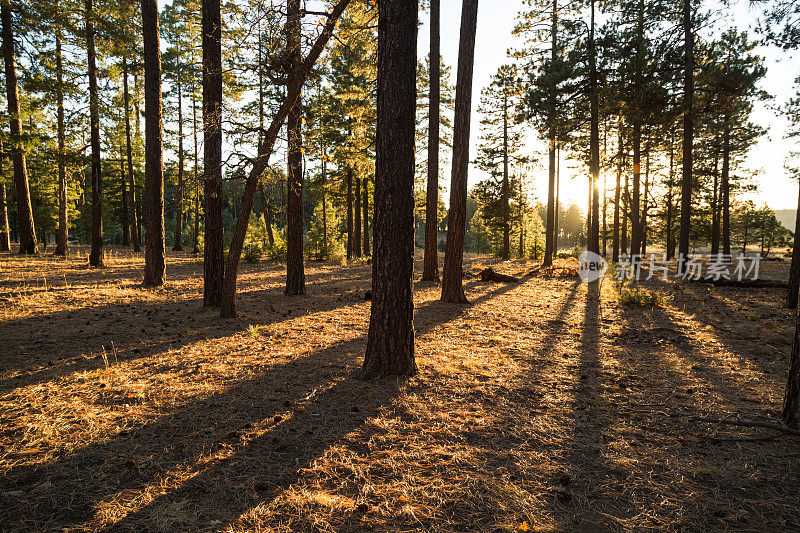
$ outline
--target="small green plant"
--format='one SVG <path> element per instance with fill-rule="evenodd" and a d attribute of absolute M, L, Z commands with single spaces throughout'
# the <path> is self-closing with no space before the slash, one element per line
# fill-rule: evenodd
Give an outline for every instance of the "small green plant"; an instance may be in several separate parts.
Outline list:
<path fill-rule="evenodd" d="M 250 336 L 254 338 L 258 337 L 260 334 L 260 327 L 261 326 L 252 324 L 247 327 L 246 333 Z"/>
<path fill-rule="evenodd" d="M 244 254 L 243 256 L 245 261 L 252 264 L 260 261 L 262 257 L 263 251 L 260 245 L 256 244 L 252 244 L 245 247 Z"/>
<path fill-rule="evenodd" d="M 659 292 L 643 289 L 621 289 L 619 295 L 619 301 L 622 305 L 642 307 L 660 307 L 664 305 L 665 301 L 664 297 Z"/>

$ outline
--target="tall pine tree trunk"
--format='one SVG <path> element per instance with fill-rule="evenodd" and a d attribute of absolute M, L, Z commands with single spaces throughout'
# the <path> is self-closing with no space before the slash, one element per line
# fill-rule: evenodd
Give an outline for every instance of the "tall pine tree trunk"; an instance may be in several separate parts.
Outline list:
<path fill-rule="evenodd" d="M 156 0 L 141 0 L 144 55 L 145 108 L 145 238 L 145 263 L 144 286 L 159 286 L 164 284 L 166 272 L 164 214 L 164 199 L 162 119 L 161 62 L 158 11 Z"/>
<path fill-rule="evenodd" d="M 135 175 L 133 169 L 133 161 L 131 131 L 130 114 L 130 99 L 128 81 L 128 73 L 127 60 L 123 54 L 122 68 L 123 78 L 124 113 L 125 121 L 126 152 L 129 186 L 129 201 L 131 233 L 131 241 L 134 252 L 139 252 L 141 244 L 139 229 L 139 225 L 137 219 L 137 208 L 135 186 Z"/>
<path fill-rule="evenodd" d="M 302 204 L 303 186 L 302 151 L 302 87 L 305 79 L 301 76 L 302 61 L 301 50 L 301 7 L 300 0 L 288 0 L 287 15 L 287 48 L 289 67 L 289 92 L 298 91 L 298 97 L 294 102 L 287 120 L 288 150 L 287 223 L 287 278 L 285 292 L 288 296 L 305 294 L 305 280 L 303 260 L 303 208 Z"/>
<path fill-rule="evenodd" d="M 723 146 L 722 176 L 721 181 L 721 211 L 722 233 L 721 237 L 722 243 L 722 253 L 727 257 L 731 255 L 730 220 L 730 129 L 730 117 L 727 112 L 724 119 L 725 129 L 724 128 Z"/>
<path fill-rule="evenodd" d="M 11 136 L 10 140 L 13 168 L 14 186 L 16 191 L 17 205 L 17 225 L 20 245 L 19 254 L 37 254 L 37 245 L 35 227 L 31 202 L 26 158 L 24 148 L 22 144 L 20 111 L 14 50 L 14 37 L 11 7 L 9 0 L 1 0 L 0 5 L 2 17 L 2 34 L 6 89 Z"/>
<path fill-rule="evenodd" d="M 683 124 L 681 201 L 678 274 L 684 274 L 686 270 L 686 263 L 688 259 L 690 240 L 692 177 L 694 124 L 693 113 L 694 91 L 694 41 L 692 21 L 692 9 L 691 0 L 683 0 L 684 59 L 684 98 L 683 107 L 684 111 Z"/>
<path fill-rule="evenodd" d="M 348 263 L 352 259 L 353 253 L 354 233 L 353 226 L 354 222 L 353 211 L 353 186 L 352 182 L 353 178 L 353 171 L 348 164 L 346 171 L 346 182 L 347 196 L 346 200 L 347 218 L 347 248 L 346 255 Z"/>
<path fill-rule="evenodd" d="M 713 186 L 711 202 L 712 219 L 711 248 L 710 252 L 712 257 L 719 254 L 720 240 L 721 234 L 719 210 L 719 171 L 718 167 L 719 153 L 715 152 L 714 160 L 713 179 Z"/>
<path fill-rule="evenodd" d="M 127 196 L 128 198 L 127 184 L 125 172 L 125 158 L 123 153 L 124 149 L 120 146 L 120 180 L 121 190 L 122 212 L 121 221 L 122 219 L 122 246 L 130 246 L 130 228 L 128 210 L 128 205 Z"/>
<path fill-rule="evenodd" d="M 61 32 L 60 24 L 56 31 L 56 82 L 57 104 L 57 130 L 58 154 L 57 158 L 58 176 L 58 225 L 56 235 L 56 246 L 55 255 L 66 256 L 68 249 L 68 241 L 67 185 L 66 172 L 64 98 L 63 69 Z"/>
<path fill-rule="evenodd" d="M 511 228 L 509 199 L 510 195 L 509 186 L 509 150 L 508 127 L 508 100 L 506 94 L 503 97 L 503 179 L 501 189 L 501 195 L 503 214 L 503 240 L 502 259 L 508 260 L 510 256 L 510 232 Z"/>
<path fill-rule="evenodd" d="M 796 214 L 796 220 L 792 253 L 792 258 L 789 278 L 787 298 L 787 306 L 792 309 L 797 308 L 800 288 L 800 196 L 798 199 L 798 206 Z"/>
<path fill-rule="evenodd" d="M 176 224 L 173 251 L 182 251 L 183 216 L 184 208 L 184 161 L 183 138 L 182 90 L 180 77 L 181 75 L 180 70 L 177 74 L 178 78 L 176 86 L 178 98 L 178 187 L 176 193 Z"/>
<path fill-rule="evenodd" d="M 374 229 L 373 291 L 367 347 L 361 375 L 365 380 L 390 374 L 408 376 L 418 373 L 414 354 L 413 300 L 414 226 L 414 157 L 416 98 L 417 30 L 418 0 L 379 0 L 377 114 L 374 213 Z"/>
<path fill-rule="evenodd" d="M 0 156 L 0 252 L 7 252 L 11 250 L 10 232 L 11 234 L 8 215 L 8 201 L 6 187 L 2 177 L 2 156 Z"/>
<path fill-rule="evenodd" d="M 90 114 L 91 175 L 92 207 L 91 249 L 89 259 L 90 266 L 98 267 L 103 266 L 103 242 L 101 153 L 99 111 L 99 97 L 97 81 L 93 0 L 85 0 L 85 21 L 86 43 L 88 64 Z"/>
<path fill-rule="evenodd" d="M 633 146 L 633 169 L 632 192 L 630 203 L 630 210 L 628 215 L 631 223 L 631 249 L 630 254 L 634 256 L 641 253 L 641 229 L 639 224 L 641 215 L 641 125 L 637 118 L 633 126 L 632 140 Z"/>
<path fill-rule="evenodd" d="M 204 192 L 205 214 L 204 249 L 204 306 L 221 306 L 224 274 L 222 205 L 222 131 L 221 127 L 222 97 L 221 28 L 220 0 L 202 0 L 203 98 L 204 160 Z"/>
<path fill-rule="evenodd" d="M 438 260 L 438 213 L 439 191 L 439 144 L 440 122 L 440 81 L 441 77 L 440 66 L 440 0 L 430 0 L 430 55 L 429 106 L 428 157 L 426 203 L 425 242 L 422 281 L 439 281 Z"/>
<path fill-rule="evenodd" d="M 466 222 L 466 205 L 469 159 L 469 148 L 475 42 L 477 23 L 478 0 L 464 0 L 462 8 L 454 120 L 453 153 L 450 202 L 445 258 L 442 282 L 442 301 L 467 303 L 463 287 L 463 257 Z"/>
<path fill-rule="evenodd" d="M 363 250 L 364 256 L 370 256 L 369 220 L 369 201 L 368 178 L 366 175 L 363 179 L 363 199 L 362 203 L 363 213 Z"/>
<path fill-rule="evenodd" d="M 666 259 L 671 260 L 674 256 L 675 250 L 674 235 L 673 237 L 674 229 L 673 219 L 674 215 L 674 194 L 673 190 L 674 186 L 674 144 L 671 130 L 669 142 L 669 169 L 667 191 L 667 205 L 665 229 L 666 233 Z"/>
<path fill-rule="evenodd" d="M 354 212 L 355 218 L 354 241 L 354 255 L 357 257 L 361 257 L 361 235 L 362 229 L 361 224 L 362 214 L 361 203 L 362 205 L 361 186 L 361 178 L 356 175 L 355 180 L 355 199 Z"/>
<path fill-rule="evenodd" d="M 788 375 L 781 417 L 784 423 L 790 428 L 797 429 L 800 416 L 800 309 L 795 314 L 795 330 L 789 362 Z"/>
<path fill-rule="evenodd" d="M 556 176 L 557 95 L 556 90 L 558 89 L 554 80 L 549 88 L 550 92 L 547 111 L 548 131 L 548 195 L 544 261 L 542 265 L 546 267 L 552 265 L 554 256 L 557 252 L 558 243 L 557 226 L 558 211 L 555 198 Z M 557 40 L 558 24 L 558 0 L 553 0 L 551 20 L 551 64 L 555 65 L 558 58 Z"/>
<path fill-rule="evenodd" d="M 592 187 L 591 224 L 592 231 L 589 240 L 589 250 L 599 255 L 600 251 L 599 220 L 599 180 L 600 166 L 599 109 L 598 78 L 596 62 L 595 31 L 595 1 L 591 0 L 590 5 L 589 60 L 590 124 L 590 170 Z"/>
<path fill-rule="evenodd" d="M 612 248 L 612 263 L 618 264 L 620 253 L 620 206 L 622 166 L 623 145 L 622 124 L 620 119 L 618 126 L 618 148 L 616 170 L 616 178 L 614 196 L 614 204 Z"/>
<path fill-rule="evenodd" d="M 193 124 L 194 164 L 194 223 L 193 246 L 192 253 L 199 254 L 199 230 L 200 208 L 199 166 L 198 137 L 196 110 L 194 74 L 192 72 L 192 118 Z"/>

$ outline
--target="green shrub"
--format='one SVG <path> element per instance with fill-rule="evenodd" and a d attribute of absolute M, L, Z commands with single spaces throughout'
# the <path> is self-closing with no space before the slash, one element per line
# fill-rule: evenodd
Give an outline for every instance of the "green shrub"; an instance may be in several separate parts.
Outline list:
<path fill-rule="evenodd" d="M 251 264 L 258 263 L 261 259 L 263 251 L 260 245 L 256 244 L 252 244 L 245 247 L 243 257 L 246 262 Z"/>
<path fill-rule="evenodd" d="M 665 301 L 664 297 L 656 291 L 641 289 L 622 289 L 619 294 L 619 301 L 622 305 L 642 307 L 660 307 L 664 305 Z"/>

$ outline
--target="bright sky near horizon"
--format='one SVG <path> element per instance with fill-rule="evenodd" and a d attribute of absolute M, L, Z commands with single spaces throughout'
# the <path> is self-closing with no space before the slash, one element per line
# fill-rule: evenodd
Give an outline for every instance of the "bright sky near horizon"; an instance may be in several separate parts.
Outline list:
<path fill-rule="evenodd" d="M 761 86 L 776 98 L 771 102 L 757 105 L 752 118 L 754 122 L 767 129 L 768 133 L 751 152 L 745 164 L 749 169 L 760 171 L 755 180 L 757 191 L 747 196 L 759 204 L 765 203 L 774 209 L 797 209 L 797 184 L 789 178 L 784 169 L 784 163 L 791 150 L 796 150 L 794 143 L 783 138 L 786 130 L 787 120 L 769 107 L 783 104 L 794 92 L 794 78 L 800 75 L 800 58 L 773 48 L 759 48 L 757 52 L 766 57 L 768 72 Z M 506 51 L 520 43 L 511 33 L 515 24 L 516 16 L 522 5 L 521 0 L 483 0 L 479 5 L 479 12 L 474 73 L 473 98 L 472 146 L 470 155 L 474 159 L 480 130 L 477 109 L 481 90 L 488 85 L 491 75 L 503 64 L 508 62 Z M 444 63 L 453 67 L 451 83 L 455 84 L 460 22 L 461 0 L 441 0 L 441 46 Z M 585 169 L 578 166 L 571 170 L 568 163 L 562 161 L 562 197 L 564 202 L 573 202 L 583 207 L 587 195 Z M 759 14 L 741 0 L 721 14 L 717 26 L 735 25 L 741 30 L 747 29 Z M 546 198 L 546 169 L 540 164 L 529 177 L 530 187 L 539 199 Z M 428 13 L 420 13 L 421 22 L 418 53 L 421 58 L 427 56 L 429 49 Z M 470 185 L 480 181 L 484 176 L 473 166 L 470 170 Z M 449 182 L 449 169 L 444 174 L 444 182 Z M 541 153 L 545 145 L 536 143 Z"/>

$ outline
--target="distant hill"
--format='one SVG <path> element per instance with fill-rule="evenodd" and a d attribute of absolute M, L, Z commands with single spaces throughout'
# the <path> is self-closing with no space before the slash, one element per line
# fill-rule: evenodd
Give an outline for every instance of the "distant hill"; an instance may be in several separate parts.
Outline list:
<path fill-rule="evenodd" d="M 792 209 L 784 209 L 775 211 L 776 217 L 781 224 L 786 228 L 792 232 L 794 232 L 795 227 L 796 215 L 796 210 Z"/>

